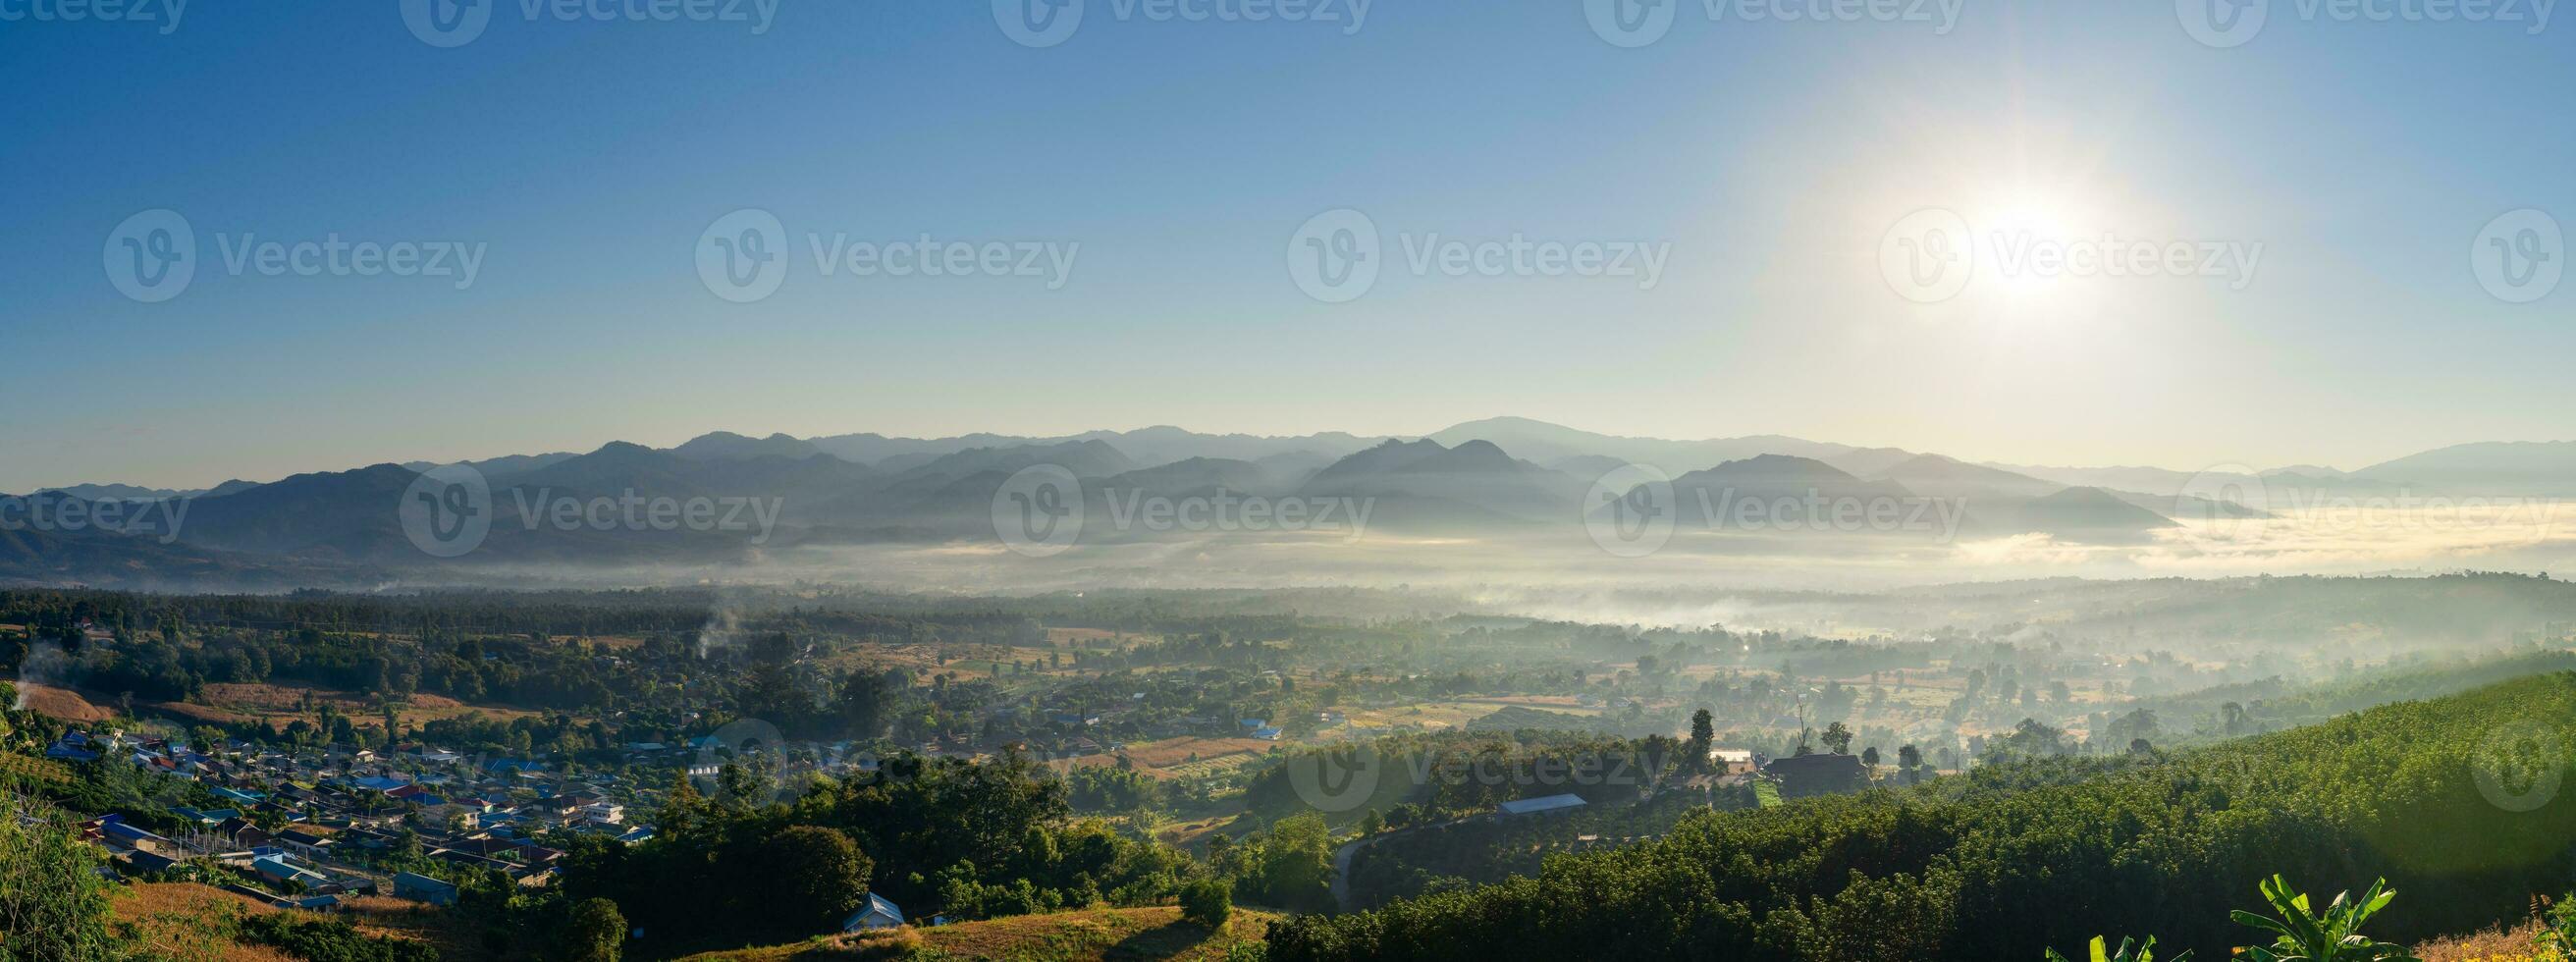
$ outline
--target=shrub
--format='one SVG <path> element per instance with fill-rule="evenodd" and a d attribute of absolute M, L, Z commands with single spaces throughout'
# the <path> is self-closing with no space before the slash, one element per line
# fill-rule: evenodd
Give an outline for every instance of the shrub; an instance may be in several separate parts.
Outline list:
<path fill-rule="evenodd" d="M 1202 925 L 1212 930 L 1222 929 L 1230 915 L 1232 887 L 1227 880 L 1210 878 L 1197 880 L 1184 884 L 1179 892 L 1182 920 Z"/>

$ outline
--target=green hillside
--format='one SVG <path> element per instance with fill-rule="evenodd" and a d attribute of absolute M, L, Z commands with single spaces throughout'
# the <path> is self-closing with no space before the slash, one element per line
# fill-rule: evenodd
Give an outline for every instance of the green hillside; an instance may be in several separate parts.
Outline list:
<path fill-rule="evenodd" d="M 2257 880 L 2278 871 L 2311 891 L 2359 890 L 2383 875 L 2404 895 L 2377 925 L 2381 937 L 2416 939 L 2519 919 L 2535 894 L 2564 892 L 2576 878 L 2576 765 L 2576 673 L 2559 671 L 2434 701 L 2394 704 L 2312 726 L 2180 754 L 2101 760 L 2050 759 L 1995 766 L 1929 785 L 1693 818 L 1658 845 L 1553 860 L 1540 876 L 1405 902 L 1369 914 L 1292 919 L 1272 932 L 1271 953 L 1280 960 L 1637 957 L 1847 960 L 2037 960 L 2044 947 L 2079 948 L 2095 933 L 2158 935 L 2164 946 L 2218 959 L 2250 936 L 2227 913 L 2255 903 Z"/>

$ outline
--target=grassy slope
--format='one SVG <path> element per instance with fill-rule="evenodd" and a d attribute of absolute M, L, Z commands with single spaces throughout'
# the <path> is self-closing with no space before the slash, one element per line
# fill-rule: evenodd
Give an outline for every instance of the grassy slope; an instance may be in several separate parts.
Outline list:
<path fill-rule="evenodd" d="M 1097 960 L 1158 959 L 1221 960 L 1231 944 L 1261 941 L 1272 914 L 1237 908 L 1220 934 L 1180 921 L 1177 907 L 1096 909 L 1013 917 L 859 936 L 839 936 L 791 945 L 713 953 L 690 957 L 691 962 L 811 962 L 839 959 L 963 958 L 1039 962 L 1093 962 Z"/>

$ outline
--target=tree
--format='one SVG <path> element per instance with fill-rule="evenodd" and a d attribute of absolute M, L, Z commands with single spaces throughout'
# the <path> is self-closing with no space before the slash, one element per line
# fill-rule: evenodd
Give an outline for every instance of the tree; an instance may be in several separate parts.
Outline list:
<path fill-rule="evenodd" d="M 1691 717 L 1689 746 L 1691 754 L 1689 763 L 1691 768 L 1700 769 L 1706 767 L 1709 752 L 1714 742 L 1714 728 L 1712 711 L 1705 707 L 1695 710 Z"/>
<path fill-rule="evenodd" d="M 784 937 L 801 937 L 834 926 L 865 900 L 873 865 L 848 835 L 834 829 L 804 825 L 788 827 L 761 841 L 744 866 L 768 882 L 764 896 L 748 907 L 765 914 L 771 922 L 770 928 Z"/>
<path fill-rule="evenodd" d="M 1274 825 L 1267 838 L 1261 840 L 1252 855 L 1249 877 L 1244 880 L 1254 884 L 1257 899 L 1263 904 L 1308 911 L 1320 911 L 1331 906 L 1329 883 L 1333 872 L 1331 836 L 1320 815 L 1311 813 L 1283 819 Z"/>
<path fill-rule="evenodd" d="M 605 898 L 594 898 L 583 902 L 574 908 L 563 933 L 564 957 L 569 962 L 618 962 L 628 929 L 627 922 L 615 903 Z"/>
<path fill-rule="evenodd" d="M 1837 754 L 1848 754 L 1854 735 L 1842 722 L 1838 721 L 1830 724 L 1821 736 L 1821 740 L 1830 753 Z"/>
<path fill-rule="evenodd" d="M 1179 896 L 1182 920 L 1203 926 L 1213 931 L 1221 929 L 1230 917 L 1232 884 L 1223 878 L 1204 878 L 1183 884 Z"/>
<path fill-rule="evenodd" d="M 1875 769 L 1880 763 L 1881 757 L 1880 752 L 1876 746 L 1871 746 L 1864 749 L 1862 756 L 1862 761 L 1865 766 Z"/>

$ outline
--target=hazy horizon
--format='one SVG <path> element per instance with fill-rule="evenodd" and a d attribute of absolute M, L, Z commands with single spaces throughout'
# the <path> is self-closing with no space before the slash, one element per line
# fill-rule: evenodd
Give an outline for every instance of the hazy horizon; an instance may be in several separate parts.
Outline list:
<path fill-rule="evenodd" d="M 408 450 L 399 438 L 351 449 L 348 456 L 333 461 L 327 452 L 306 452 L 299 461 L 285 464 L 283 454 L 253 461 L 277 463 L 267 472 L 193 472 L 183 477 L 101 476 L 62 480 L 41 480 L 71 470 L 29 460 L 0 465 L 0 493 L 23 493 L 88 484 L 122 484 L 170 490 L 202 490 L 233 480 L 265 483 L 300 474 L 346 471 L 379 464 L 454 463 L 526 455 L 591 452 L 607 444 L 624 442 L 665 450 L 707 434 L 730 433 L 758 439 L 780 434 L 802 439 L 871 433 L 888 438 L 932 440 L 980 435 L 1035 438 L 1071 437 L 1094 432 L 1120 433 L 1166 426 L 1204 435 L 1241 435 L 1284 438 L 1340 433 L 1366 438 L 1419 438 L 1459 425 L 1499 419 L 1515 419 L 1617 437 L 1671 441 L 1695 441 L 1774 436 L 1861 448 L 1890 448 L 1944 456 L 1971 463 L 2066 468 L 2156 468 L 2191 473 L 2215 467 L 2247 466 L 2264 471 L 2308 465 L 2351 471 L 2429 450 L 2479 443 L 2561 443 L 2569 438 L 2468 437 L 2418 448 L 2391 449 L 2367 458 L 2341 463 L 2267 455 L 2239 460 L 2184 464 L 2135 459 L 2093 462 L 1985 456 L 1968 451 L 1889 441 L 1867 441 L 1786 430 L 1662 435 L 1614 427 L 1599 427 L 1515 414 L 1475 416 L 1441 423 L 1426 430 L 1380 431 L 1329 425 L 1299 430 L 1214 430 L 1169 420 L 1114 427 L 1096 425 L 1065 430 L 1020 430 L 991 426 L 945 431 L 911 431 L 873 427 L 800 431 L 723 427 L 640 436 L 599 437 L 587 440 L 568 438 L 557 444 L 504 450 L 463 442 L 430 454 Z"/>

